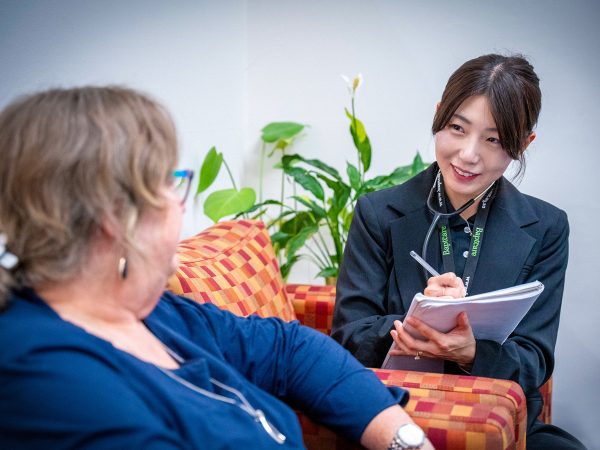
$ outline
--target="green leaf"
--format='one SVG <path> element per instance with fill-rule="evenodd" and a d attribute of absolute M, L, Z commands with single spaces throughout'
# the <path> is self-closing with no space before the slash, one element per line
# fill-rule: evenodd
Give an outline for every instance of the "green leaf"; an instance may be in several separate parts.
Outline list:
<path fill-rule="evenodd" d="M 270 236 L 271 240 L 271 241 L 274 245 L 277 244 L 281 247 L 285 246 L 285 243 L 290 239 L 291 235 L 287 233 L 285 233 L 281 231 L 276 232 Z"/>
<path fill-rule="evenodd" d="M 281 140 L 285 140 L 294 137 L 304 129 L 305 125 L 293 122 L 272 122 L 267 125 L 261 130 L 262 134 L 261 137 L 264 142 L 273 143 Z"/>
<path fill-rule="evenodd" d="M 300 203 L 308 207 L 317 219 L 322 219 L 326 217 L 326 211 L 322 208 L 313 201 L 305 197 L 299 196 L 292 196 L 292 198 L 296 200 Z"/>
<path fill-rule="evenodd" d="M 364 168 L 365 173 L 370 167 L 371 162 L 372 150 L 370 142 L 363 123 L 354 116 L 345 108 L 346 115 L 350 120 L 350 132 Z"/>
<path fill-rule="evenodd" d="M 342 223 L 342 227 L 346 236 L 347 236 L 348 233 L 350 228 L 353 217 L 354 211 L 350 211 L 349 213 L 347 209 L 342 211 L 342 217 L 343 219 Z"/>
<path fill-rule="evenodd" d="M 280 271 L 284 280 L 284 281 L 288 279 L 289 273 L 290 273 L 293 266 L 300 258 L 299 256 L 295 256 L 291 258 L 288 258 L 286 262 L 280 266 Z"/>
<path fill-rule="evenodd" d="M 318 225 L 309 225 L 301 230 L 294 236 L 289 240 L 286 246 L 286 255 L 288 258 L 293 257 L 300 248 L 304 246 L 307 240 L 318 231 Z"/>
<path fill-rule="evenodd" d="M 413 176 L 419 173 L 423 170 L 428 167 L 428 164 L 425 164 L 422 159 L 418 151 L 417 152 L 412 163 L 412 174 Z"/>
<path fill-rule="evenodd" d="M 222 153 L 217 152 L 215 147 L 213 146 L 209 151 L 205 157 L 201 167 L 197 190 L 195 195 L 197 196 L 211 186 L 215 180 L 220 170 L 223 161 L 223 157 Z"/>
<path fill-rule="evenodd" d="M 350 196 L 351 191 L 350 187 L 344 185 L 339 187 L 341 188 L 335 190 L 332 199 L 332 211 L 337 217 L 341 211 L 345 208 L 347 203 Z"/>
<path fill-rule="evenodd" d="M 285 173 L 289 175 L 299 184 L 305 189 L 312 193 L 316 197 L 320 200 L 324 200 L 324 193 L 323 188 L 316 178 L 312 176 L 309 172 L 304 169 L 296 167 L 288 167 L 284 169 Z"/>
<path fill-rule="evenodd" d="M 317 224 L 313 216 L 309 211 L 298 211 L 295 216 L 282 223 L 280 227 L 281 231 L 291 235 L 295 235 L 302 229 L 308 226 Z"/>
<path fill-rule="evenodd" d="M 338 268 L 336 267 L 326 267 L 321 270 L 316 276 L 317 277 L 329 278 L 330 277 L 337 277 L 338 275 Z"/>
<path fill-rule="evenodd" d="M 347 170 L 346 170 L 350 183 L 351 187 L 355 190 L 359 190 L 360 186 L 360 175 L 358 169 L 353 164 L 349 163 L 347 163 Z"/>
<path fill-rule="evenodd" d="M 363 124 L 359 119 L 354 116 L 345 108 L 345 112 L 351 123 L 351 130 L 356 136 L 358 143 L 360 143 L 367 139 L 367 134 L 365 128 Z"/>
<path fill-rule="evenodd" d="M 252 207 L 256 199 L 256 192 L 251 188 L 243 188 L 240 190 L 232 189 L 228 189 L 216 191 L 210 194 L 204 203 L 204 214 L 210 218 L 216 223 L 222 218 L 231 215 L 248 210 Z"/>
<path fill-rule="evenodd" d="M 391 182 L 395 185 L 401 184 L 409 179 L 413 176 L 413 168 L 412 163 L 411 165 L 401 166 L 396 168 L 389 176 Z"/>
<path fill-rule="evenodd" d="M 317 159 L 307 159 L 297 154 L 292 155 L 286 155 L 282 157 L 281 167 L 286 167 L 291 166 L 298 162 L 302 162 L 307 164 L 320 170 L 341 181 L 341 177 L 338 171 L 334 168 L 328 165 Z"/>

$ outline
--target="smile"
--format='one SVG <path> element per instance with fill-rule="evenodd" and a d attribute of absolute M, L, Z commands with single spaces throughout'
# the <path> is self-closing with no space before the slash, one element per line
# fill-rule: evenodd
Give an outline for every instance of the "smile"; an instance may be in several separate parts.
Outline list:
<path fill-rule="evenodd" d="M 469 178 L 477 176 L 478 174 L 473 173 L 462 170 L 457 167 L 453 165 L 452 166 L 452 167 L 456 173 L 462 177 L 467 178 Z"/>

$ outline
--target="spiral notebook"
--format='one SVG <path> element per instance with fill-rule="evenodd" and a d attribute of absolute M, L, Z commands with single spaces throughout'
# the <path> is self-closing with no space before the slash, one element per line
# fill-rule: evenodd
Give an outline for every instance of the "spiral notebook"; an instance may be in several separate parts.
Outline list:
<path fill-rule="evenodd" d="M 515 329 L 544 289 L 544 285 L 538 281 L 513 287 L 457 299 L 450 299 L 431 297 L 418 293 L 414 296 L 406 317 L 413 316 L 421 320 L 433 328 L 444 333 L 456 327 L 458 314 L 463 311 L 467 313 L 475 338 L 480 339 L 492 340 L 502 344 Z M 443 360 L 423 357 L 415 360 L 414 356 L 392 356 L 388 353 L 381 368 L 386 369 L 397 369 L 436 372 L 443 372 Z M 419 332 L 407 324 L 403 327 L 412 336 L 417 339 L 423 339 Z M 396 344 L 392 344 L 390 350 L 394 348 Z"/>

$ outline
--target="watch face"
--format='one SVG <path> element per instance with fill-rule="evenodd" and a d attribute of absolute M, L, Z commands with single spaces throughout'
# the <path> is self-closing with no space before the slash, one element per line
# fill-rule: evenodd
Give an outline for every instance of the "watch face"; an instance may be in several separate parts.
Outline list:
<path fill-rule="evenodd" d="M 404 425 L 399 428 L 397 433 L 399 437 L 404 444 L 410 448 L 414 447 L 419 448 L 423 444 L 425 437 L 423 430 L 415 424 L 410 423 Z"/>

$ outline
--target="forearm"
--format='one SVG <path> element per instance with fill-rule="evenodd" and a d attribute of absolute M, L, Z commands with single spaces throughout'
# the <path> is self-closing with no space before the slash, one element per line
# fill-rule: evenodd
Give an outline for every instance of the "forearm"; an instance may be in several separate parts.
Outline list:
<path fill-rule="evenodd" d="M 372 450 L 386 450 L 389 446 L 397 429 L 402 425 L 413 422 L 406 412 L 398 406 L 392 406 L 379 413 L 369 424 L 362 435 L 360 442 L 365 447 Z M 421 448 L 424 449 L 433 449 L 432 445 L 427 439 L 425 443 Z"/>

